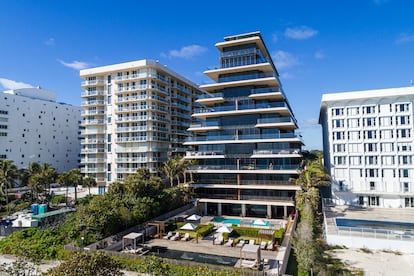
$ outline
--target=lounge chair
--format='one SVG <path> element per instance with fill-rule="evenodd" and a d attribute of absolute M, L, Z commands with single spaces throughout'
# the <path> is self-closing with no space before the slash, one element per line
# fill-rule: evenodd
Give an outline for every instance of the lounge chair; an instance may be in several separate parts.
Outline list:
<path fill-rule="evenodd" d="M 262 241 L 260 245 L 260 247 L 262 250 L 266 249 L 266 246 L 267 242 L 266 241 Z"/>
<path fill-rule="evenodd" d="M 249 239 L 249 244 L 252 245 L 256 244 L 255 243 L 255 240 L 251 239 L 250 241 Z"/>
<path fill-rule="evenodd" d="M 177 233 L 169 239 L 172 240 L 174 241 L 180 239 L 180 233 L 179 232 L 175 232 Z"/>
<path fill-rule="evenodd" d="M 237 242 L 236 247 L 243 247 L 243 246 L 245 243 L 246 242 L 242 239 L 240 239 L 238 243 Z"/>
<path fill-rule="evenodd" d="M 191 238 L 190 237 L 189 233 L 186 233 L 183 238 L 180 239 L 183 241 L 187 241 Z"/>
<path fill-rule="evenodd" d="M 229 240 L 223 245 L 230 247 L 232 247 L 234 242 L 234 239 L 233 238 L 229 238 Z"/>
<path fill-rule="evenodd" d="M 216 244 L 220 245 L 223 244 L 224 240 L 223 236 L 221 235 L 220 235 L 214 239 L 213 243 Z"/>
<path fill-rule="evenodd" d="M 162 238 L 167 240 L 170 239 L 173 235 L 174 234 L 170 231 L 169 231 L 166 236 L 165 236 Z"/>
<path fill-rule="evenodd" d="M 273 250 L 273 242 L 269 242 L 266 247 L 266 250 Z"/>
<path fill-rule="evenodd" d="M 257 263 L 255 260 L 242 260 L 241 263 L 241 267 L 253 268 L 256 267 Z"/>

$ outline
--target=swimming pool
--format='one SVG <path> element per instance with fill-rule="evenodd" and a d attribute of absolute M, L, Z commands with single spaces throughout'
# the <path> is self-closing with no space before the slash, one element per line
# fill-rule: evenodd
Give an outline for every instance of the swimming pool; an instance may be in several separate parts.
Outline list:
<path fill-rule="evenodd" d="M 193 252 L 189 252 L 174 250 L 167 249 L 164 247 L 153 247 L 150 254 L 152 254 L 164 258 L 183 260 L 187 260 L 201 263 L 220 264 L 218 265 L 234 266 L 239 259 L 235 257 L 222 256 L 200 253 Z"/>
<path fill-rule="evenodd" d="M 399 231 L 404 231 L 409 232 L 414 234 L 414 223 L 400 222 L 381 221 L 369 220 L 350 219 L 344 218 L 336 218 L 336 225 L 339 227 L 345 227 L 364 228 L 371 229 Z"/>
<path fill-rule="evenodd" d="M 239 225 L 254 227 L 268 227 L 270 226 L 270 222 L 268 221 L 264 221 L 262 220 L 263 223 L 258 223 L 257 221 L 253 220 L 248 220 L 242 219 L 244 220 L 232 218 L 216 217 L 214 217 L 213 222 L 233 225 L 233 224 L 237 225 L 241 226 Z"/>

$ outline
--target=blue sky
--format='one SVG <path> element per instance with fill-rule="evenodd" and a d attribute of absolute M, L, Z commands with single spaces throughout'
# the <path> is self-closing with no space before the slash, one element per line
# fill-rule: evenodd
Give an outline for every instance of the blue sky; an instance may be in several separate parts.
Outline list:
<path fill-rule="evenodd" d="M 79 73 L 80 69 L 143 59 L 155 59 L 198 84 L 212 82 L 202 74 L 207 69 L 217 67 L 219 63 L 219 53 L 214 44 L 222 41 L 224 36 L 255 31 L 261 32 L 276 65 L 286 94 L 297 118 L 307 149 L 322 149 L 321 128 L 317 123 L 321 97 L 325 93 L 408 86 L 414 78 L 413 70 L 414 60 L 414 1 L 399 0 L 295 1 L 266 0 L 257 2 L 251 1 L 146 1 L 36 0 L 0 1 L 0 90 L 37 85 L 58 92 L 58 101 L 80 106 L 81 91 Z"/>

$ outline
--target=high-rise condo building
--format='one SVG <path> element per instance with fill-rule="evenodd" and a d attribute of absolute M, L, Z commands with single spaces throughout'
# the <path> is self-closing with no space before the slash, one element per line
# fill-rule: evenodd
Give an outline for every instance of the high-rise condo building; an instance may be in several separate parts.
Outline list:
<path fill-rule="evenodd" d="M 216 82 L 200 86 L 209 93 L 196 101 L 205 107 L 196 110 L 192 116 L 198 121 L 192 124 L 189 129 L 194 135 L 184 144 L 192 148 L 185 157 L 197 163 L 190 170 L 197 174 L 197 181 L 191 185 L 195 190 L 199 203 L 203 205 L 205 215 L 227 215 L 247 217 L 276 218 L 286 217 L 294 211 L 294 196 L 298 187 L 288 180 L 297 177 L 298 169 L 302 159 L 301 151 L 302 143 L 301 136 L 296 133 L 297 123 L 279 79 L 277 71 L 260 33 L 255 32 L 227 37 L 215 45 L 220 52 L 220 64 L 219 68 L 206 71 L 205 74 Z"/>
<path fill-rule="evenodd" d="M 332 177 L 332 197 L 339 204 L 394 208 L 414 208 L 414 171 L 413 160 L 414 146 L 413 111 L 414 87 L 397 88 L 326 94 L 322 95 L 322 100 L 319 120 L 323 130 L 323 142 L 325 165 L 328 169 Z"/>
<path fill-rule="evenodd" d="M 82 171 L 85 175 L 94 177 L 97 181 L 100 193 L 104 192 L 107 185 L 115 180 L 123 180 L 129 175 L 134 174 L 140 167 L 148 167 L 151 173 L 156 173 L 162 164 L 168 158 L 180 153 L 183 155 L 185 151 L 182 144 L 189 133 L 187 129 L 190 124 L 194 100 L 201 92 L 198 86 L 156 61 L 150 60 L 140 60 L 130 62 L 81 70 L 80 75 L 83 80 L 82 85 L 82 125 L 84 129 L 82 133 L 82 146 L 81 155 Z"/>
<path fill-rule="evenodd" d="M 70 105 L 56 102 L 56 92 L 39 88 L 24 88 L 6 91 L 0 94 L 0 159 L 5 159 L 12 160 L 18 168 L 28 168 L 30 163 L 35 162 L 41 164 L 47 162 L 59 172 L 63 172 L 75 168 L 79 167 L 80 156 L 79 155 L 80 150 L 79 129 L 81 108 Z"/>

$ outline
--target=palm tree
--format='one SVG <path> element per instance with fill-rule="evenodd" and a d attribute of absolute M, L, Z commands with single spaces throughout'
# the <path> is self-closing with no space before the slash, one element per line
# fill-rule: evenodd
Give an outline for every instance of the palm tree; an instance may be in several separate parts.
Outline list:
<path fill-rule="evenodd" d="M 69 179 L 69 172 L 64 172 L 60 174 L 57 179 L 58 184 L 62 186 L 64 185 L 66 188 L 66 194 L 65 198 L 66 206 L 68 206 L 68 188 L 70 180 Z"/>
<path fill-rule="evenodd" d="M 77 186 L 82 184 L 83 183 L 83 179 L 80 170 L 76 168 L 77 169 L 73 169 L 68 172 L 69 176 L 68 175 L 69 185 L 74 187 L 75 195 L 75 204 L 76 206 L 77 196 Z"/>
<path fill-rule="evenodd" d="M 11 160 L 0 160 L 0 192 L 5 195 L 6 199 L 7 213 L 9 213 L 9 202 L 8 189 L 11 188 L 18 175 L 18 170 Z"/>
<path fill-rule="evenodd" d="M 88 187 L 89 195 L 91 194 L 90 189 L 91 187 L 95 187 L 97 184 L 96 180 L 95 179 L 95 178 L 89 176 L 84 178 L 83 177 L 82 186 L 87 187 Z"/>
<path fill-rule="evenodd" d="M 51 167 L 51 164 L 46 162 L 40 167 L 40 171 L 38 173 L 40 176 L 40 180 L 41 180 L 44 187 L 45 198 L 47 201 L 48 196 L 45 195 L 50 194 L 51 186 L 52 183 L 56 180 L 57 176 L 57 172 L 55 168 Z"/>
<path fill-rule="evenodd" d="M 179 176 L 178 169 L 178 163 L 176 158 L 174 159 L 170 159 L 165 162 L 164 163 L 162 169 L 164 174 L 166 175 L 170 182 L 170 186 L 173 187 L 174 183 L 174 178 L 176 178 L 178 174 Z"/>
<path fill-rule="evenodd" d="M 302 169 L 299 174 L 299 177 L 295 179 L 290 179 L 289 181 L 301 186 L 302 190 L 307 191 L 312 187 L 329 186 L 330 184 L 330 177 L 323 165 L 318 161 L 311 162 Z"/>

